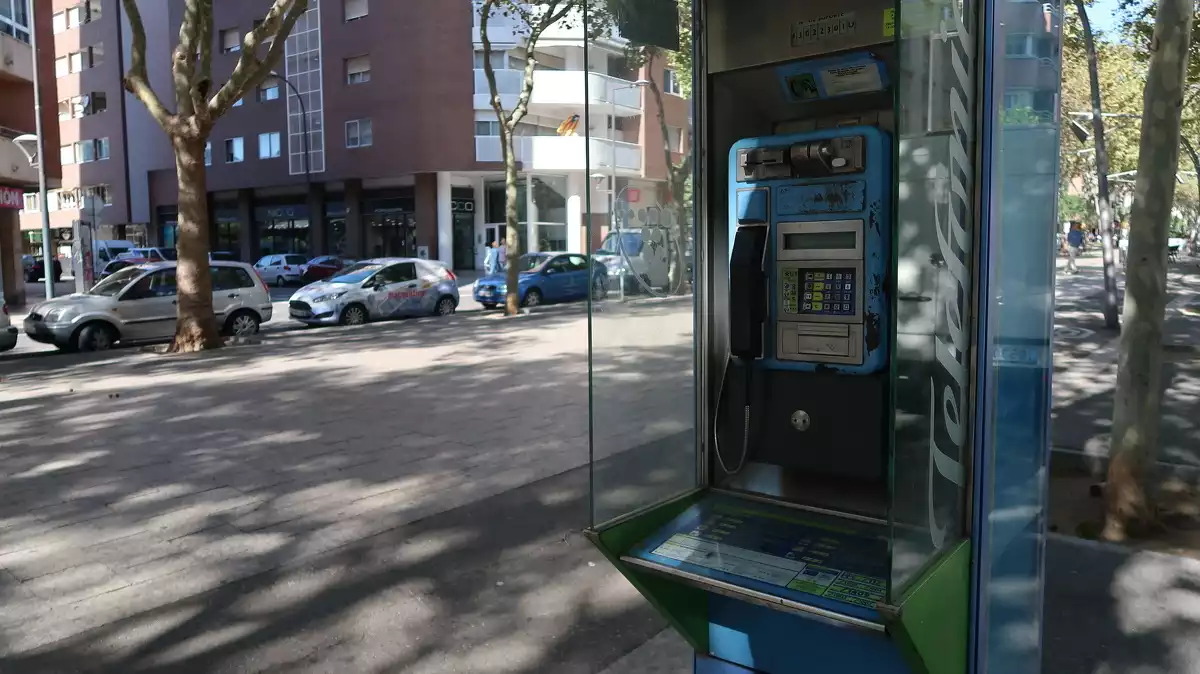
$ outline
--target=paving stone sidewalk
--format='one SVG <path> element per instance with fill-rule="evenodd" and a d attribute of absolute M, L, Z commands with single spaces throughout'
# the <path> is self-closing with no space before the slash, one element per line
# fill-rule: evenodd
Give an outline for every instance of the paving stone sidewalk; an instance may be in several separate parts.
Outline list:
<path fill-rule="evenodd" d="M 1060 272 L 1056 313 L 1055 368 L 1053 380 L 1053 443 L 1056 448 L 1082 452 L 1091 456 L 1106 456 L 1112 416 L 1113 393 L 1115 388 L 1119 337 L 1104 328 L 1101 313 L 1103 290 L 1102 272 L 1097 257 L 1083 260 L 1079 276 L 1065 276 Z M 1200 467 L 1200 419 L 1195 412 L 1200 389 L 1200 259 L 1184 258 L 1171 266 L 1168 281 L 1169 300 L 1164 328 L 1164 397 L 1160 460 L 1184 466 Z"/>
<path fill-rule="evenodd" d="M 509 320 L 490 315 L 386 323 L 345 330 L 302 331 L 262 343 L 199 356 L 171 358 L 139 353 L 98 360 L 53 358 L 0 364 L 0 603 L 0 656 L 14 662 L 93 634 L 89 647 L 119 659 L 171 632 L 173 624 L 224 593 L 226 588 L 253 578 L 301 578 L 294 590 L 315 593 L 352 579 L 332 570 L 300 577 L 292 573 L 332 554 L 397 555 L 423 559 L 478 533 L 451 530 L 436 541 L 386 550 L 364 544 L 419 522 L 585 467 L 589 460 L 620 456 L 630 472 L 597 471 L 597 509 L 625 510 L 673 493 L 694 480 L 691 303 L 685 299 L 608 308 L 594 320 L 593 393 L 588 397 L 587 314 L 566 310 Z M 214 648 L 259 619 L 241 616 L 194 633 L 200 651 Z M 420 620 L 421 578 L 413 578 L 392 607 L 381 597 L 379 609 Z M 538 494 L 544 505 L 587 498 L 587 471 L 581 484 Z M 596 412 L 594 456 L 588 457 L 588 404 Z M 472 661 L 454 668 L 410 671 L 503 671 Z M 550 586 L 570 579 L 549 568 L 537 582 Z M 650 465 L 627 460 L 631 454 L 661 457 Z M 448 572 L 469 559 L 441 557 Z M 365 665 L 312 671 L 377 671 Z M 279 620 L 291 620 L 285 602 L 275 607 Z M 519 546 L 503 549 L 517 558 L 530 551 Z M 579 516 L 572 525 L 577 531 L 590 520 Z M 438 608 L 452 618 L 452 605 Z"/>

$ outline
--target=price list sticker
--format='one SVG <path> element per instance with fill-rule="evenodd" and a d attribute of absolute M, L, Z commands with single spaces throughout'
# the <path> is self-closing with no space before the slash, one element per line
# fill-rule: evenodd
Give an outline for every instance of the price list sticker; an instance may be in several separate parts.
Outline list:
<path fill-rule="evenodd" d="M 799 313 L 799 280 L 800 270 L 793 268 L 788 269 L 783 269 L 781 275 L 781 289 L 784 309 L 784 313 L 795 314 Z"/>

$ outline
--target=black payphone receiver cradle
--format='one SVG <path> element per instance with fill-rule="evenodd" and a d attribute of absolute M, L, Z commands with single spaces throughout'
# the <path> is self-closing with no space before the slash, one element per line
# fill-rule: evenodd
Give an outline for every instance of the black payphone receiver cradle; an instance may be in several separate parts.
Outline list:
<path fill-rule="evenodd" d="M 755 389 L 753 361 L 763 356 L 764 342 L 763 331 L 767 316 L 768 292 L 764 260 L 769 229 L 766 223 L 740 226 L 735 233 L 730 264 L 730 352 L 719 382 L 714 423 L 714 451 L 721 469 L 729 476 L 735 475 L 741 471 L 750 453 L 752 400 Z M 738 361 L 743 371 L 745 396 L 743 417 L 742 450 L 736 466 L 731 471 L 720 449 L 719 424 L 721 413 L 721 402 L 731 362 L 734 358 Z"/>

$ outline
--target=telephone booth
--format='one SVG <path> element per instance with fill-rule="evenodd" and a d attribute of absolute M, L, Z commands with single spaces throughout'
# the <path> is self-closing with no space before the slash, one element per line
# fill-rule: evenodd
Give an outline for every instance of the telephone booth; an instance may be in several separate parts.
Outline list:
<path fill-rule="evenodd" d="M 697 674 L 1040 672 L 1058 151 L 1057 105 L 1061 4 L 999 0 L 810 0 L 691 0 L 692 17 L 662 18 L 689 3 L 626 0 L 614 4 L 619 31 L 630 42 L 691 51 L 691 182 L 678 230 L 688 249 L 692 292 L 591 302 L 590 355 L 593 542 L 694 649 Z M 688 41 L 662 36 L 677 18 Z"/>

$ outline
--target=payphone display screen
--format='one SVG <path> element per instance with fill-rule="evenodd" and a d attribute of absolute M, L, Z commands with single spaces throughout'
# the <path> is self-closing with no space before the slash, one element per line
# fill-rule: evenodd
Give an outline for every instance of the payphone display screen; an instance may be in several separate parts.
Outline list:
<path fill-rule="evenodd" d="M 833 316 L 853 316 L 856 312 L 856 270 L 852 268 L 822 268 L 818 269 L 786 268 L 781 271 L 781 290 L 783 294 L 783 312 L 795 315 Z"/>
<path fill-rule="evenodd" d="M 857 233 L 853 231 L 835 231 L 831 232 L 817 232 L 789 233 L 783 235 L 783 245 L 786 250 L 854 250 L 857 246 Z"/>

